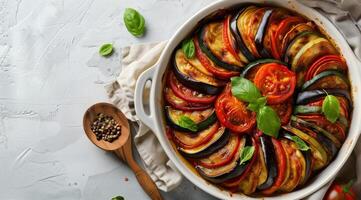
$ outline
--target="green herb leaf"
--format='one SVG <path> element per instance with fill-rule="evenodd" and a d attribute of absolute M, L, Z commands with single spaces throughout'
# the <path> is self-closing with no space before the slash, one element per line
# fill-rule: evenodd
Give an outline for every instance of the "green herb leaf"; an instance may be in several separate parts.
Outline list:
<path fill-rule="evenodd" d="M 144 18 L 139 12 L 134 9 L 130 8 L 126 8 L 123 17 L 124 23 L 129 33 L 130 32 L 133 36 L 138 37 L 139 37 L 143 35 L 145 31 L 145 22 Z"/>
<path fill-rule="evenodd" d="M 252 111 L 257 112 L 258 112 L 259 109 L 266 105 L 267 101 L 266 97 L 261 97 L 259 98 L 254 102 L 249 103 L 248 107 L 247 108 Z"/>
<path fill-rule="evenodd" d="M 256 86 L 250 81 L 244 78 L 240 77 L 232 77 L 231 79 L 231 83 L 232 87 L 231 89 L 233 96 L 234 96 L 240 100 L 245 101 L 251 103 L 251 102 L 255 102 L 261 97 L 262 97 L 260 92 Z"/>
<path fill-rule="evenodd" d="M 351 179 L 347 184 L 343 185 L 341 185 L 342 189 L 344 193 L 350 193 L 350 191 L 355 181 L 355 179 Z"/>
<path fill-rule="evenodd" d="M 178 125 L 182 127 L 192 131 L 196 131 L 198 130 L 198 126 L 197 125 L 192 119 L 188 117 L 183 115 L 184 116 L 180 116 L 180 119 L 178 121 Z"/>
<path fill-rule="evenodd" d="M 296 144 L 299 150 L 304 151 L 308 151 L 310 148 L 302 139 L 295 135 L 293 135 L 292 137 L 291 135 L 292 142 L 293 140 Z"/>
<path fill-rule="evenodd" d="M 242 151 L 240 155 L 240 165 L 244 164 L 247 161 L 251 159 L 253 155 L 255 150 L 254 146 L 245 146 L 242 150 Z"/>
<path fill-rule="evenodd" d="M 182 45 L 182 50 L 186 56 L 188 58 L 192 58 L 194 56 L 195 52 L 195 46 L 193 41 L 190 37 L 190 39 L 183 40 Z"/>
<path fill-rule="evenodd" d="M 267 135 L 277 138 L 281 126 L 280 119 L 278 115 L 272 107 L 267 106 L 263 106 L 258 110 L 257 117 L 257 128 Z"/>
<path fill-rule="evenodd" d="M 102 56 L 109 56 L 113 51 L 113 45 L 111 44 L 103 44 L 100 48 L 99 50 L 99 54 Z"/>
<path fill-rule="evenodd" d="M 340 115 L 340 104 L 338 100 L 335 96 L 331 95 L 327 95 L 324 100 L 322 106 L 322 111 L 329 122 L 335 123 L 339 117 Z"/>
<path fill-rule="evenodd" d="M 110 200 L 124 200 L 124 197 L 120 196 L 115 196 L 117 197 L 114 197 Z"/>

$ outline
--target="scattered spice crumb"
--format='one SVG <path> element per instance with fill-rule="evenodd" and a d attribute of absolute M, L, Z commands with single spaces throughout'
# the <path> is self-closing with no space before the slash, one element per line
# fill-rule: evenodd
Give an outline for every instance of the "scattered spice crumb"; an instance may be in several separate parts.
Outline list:
<path fill-rule="evenodd" d="M 129 179 L 126 177 L 125 176 L 125 180 L 127 183 Z"/>

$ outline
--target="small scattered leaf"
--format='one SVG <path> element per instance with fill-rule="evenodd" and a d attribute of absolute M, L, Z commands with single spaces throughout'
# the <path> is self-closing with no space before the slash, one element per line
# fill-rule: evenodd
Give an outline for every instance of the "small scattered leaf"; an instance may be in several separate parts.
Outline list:
<path fill-rule="evenodd" d="M 114 197 L 110 200 L 124 200 L 124 197 L 120 196 L 115 196 L 117 197 Z"/>
<path fill-rule="evenodd" d="M 340 105 L 339 101 L 335 96 L 331 95 L 327 95 L 324 100 L 322 106 L 322 112 L 325 116 L 327 120 L 333 123 L 335 123 L 339 117 L 340 115 Z"/>
<path fill-rule="evenodd" d="M 242 150 L 241 154 L 240 155 L 240 165 L 244 164 L 246 162 L 251 159 L 254 153 L 255 149 L 255 147 L 253 146 L 245 146 Z"/>
<path fill-rule="evenodd" d="M 124 23 L 129 33 L 130 32 L 133 36 L 137 37 L 141 37 L 145 32 L 145 22 L 144 18 L 139 12 L 134 9 L 130 8 L 126 8 L 123 17 Z"/>
<path fill-rule="evenodd" d="M 295 135 L 293 135 L 292 137 L 291 135 L 292 142 L 293 140 L 296 144 L 299 150 L 304 151 L 308 151 L 310 148 L 302 139 Z"/>
<path fill-rule="evenodd" d="M 190 39 L 187 39 L 182 42 L 182 50 L 186 56 L 188 58 L 192 58 L 194 56 L 195 52 L 195 46 L 193 41 L 190 37 Z"/>
<path fill-rule="evenodd" d="M 182 115 L 178 121 L 178 125 L 189 130 L 194 132 L 198 130 L 198 126 L 197 125 L 192 119 L 188 117 L 183 115 L 183 117 Z"/>
<path fill-rule="evenodd" d="M 100 55 L 103 56 L 109 56 L 113 51 L 113 45 L 108 43 L 109 44 L 104 44 L 100 47 L 99 52 Z"/>

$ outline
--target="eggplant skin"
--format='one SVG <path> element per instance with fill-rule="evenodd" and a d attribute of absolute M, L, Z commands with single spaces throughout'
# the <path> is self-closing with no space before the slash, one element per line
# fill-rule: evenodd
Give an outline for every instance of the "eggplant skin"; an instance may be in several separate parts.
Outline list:
<path fill-rule="evenodd" d="M 352 100 L 349 92 L 345 90 L 337 89 L 326 89 L 324 90 L 315 90 L 300 92 L 298 95 L 295 103 L 298 105 L 303 105 L 311 102 L 327 95 L 328 94 L 332 95 L 345 97 L 347 100 L 350 108 L 351 110 L 353 106 L 352 104 Z"/>
<path fill-rule="evenodd" d="M 223 90 L 223 87 L 218 87 L 208 84 L 195 80 L 187 76 L 180 71 L 179 70 L 176 64 L 176 62 L 174 59 L 174 66 L 173 70 L 176 77 L 181 83 L 190 88 L 201 92 L 207 94 L 211 95 L 215 95 L 219 93 Z"/>
<path fill-rule="evenodd" d="M 265 58 L 271 58 L 271 57 L 268 51 L 264 48 L 263 44 L 264 36 L 266 32 L 269 19 L 272 14 L 273 10 L 271 9 L 267 10 L 266 10 L 262 18 L 262 20 L 258 28 L 255 38 L 255 43 L 258 51 L 264 59 Z"/>
<path fill-rule="evenodd" d="M 193 159 L 202 158 L 208 156 L 225 146 L 228 142 L 230 138 L 231 134 L 227 129 L 226 129 L 222 136 L 215 142 L 207 148 L 200 152 L 193 154 L 188 154 L 184 152 L 180 151 L 179 152 L 184 156 L 188 158 L 195 158 Z"/>
<path fill-rule="evenodd" d="M 272 186 L 278 174 L 277 163 L 276 157 L 273 144 L 269 136 L 261 135 L 263 136 L 260 136 L 261 149 L 262 149 L 266 164 L 268 173 L 268 176 L 266 182 L 262 184 L 257 187 L 258 190 L 263 190 L 267 189 Z"/>

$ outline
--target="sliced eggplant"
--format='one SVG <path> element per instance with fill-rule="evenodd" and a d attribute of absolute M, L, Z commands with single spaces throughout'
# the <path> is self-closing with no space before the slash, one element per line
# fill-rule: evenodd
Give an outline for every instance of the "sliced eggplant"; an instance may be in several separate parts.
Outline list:
<path fill-rule="evenodd" d="M 216 167 L 209 168 L 202 165 L 197 165 L 196 168 L 199 173 L 203 176 L 209 178 L 219 177 L 220 176 L 230 172 L 235 168 L 238 163 L 241 151 L 244 147 L 245 143 L 245 139 L 243 139 L 243 141 L 241 145 L 235 147 L 238 148 L 232 158 L 227 164 Z M 208 156 L 208 160 L 204 159 L 202 160 L 204 161 L 208 163 L 209 163 L 213 162 L 211 161 Z M 219 150 L 220 151 L 221 151 L 226 148 L 227 148 L 227 144 L 225 147 Z M 231 143 L 232 141 L 232 136 L 230 139 Z M 214 153 L 215 155 L 218 151 Z M 219 155 L 215 156 L 218 157 L 219 157 Z M 211 156 L 214 154 L 210 155 Z"/>
<path fill-rule="evenodd" d="M 237 153 L 234 158 L 234 159 L 238 159 L 236 161 L 236 165 L 234 165 L 233 161 L 228 165 L 234 166 L 233 170 L 229 171 L 229 172 L 219 176 L 209 176 L 203 173 L 202 174 L 202 170 L 200 170 L 197 168 L 196 167 L 197 170 L 200 174 L 203 177 L 207 180 L 213 183 L 222 183 L 226 181 L 237 177 L 242 175 L 245 171 L 250 163 L 252 159 L 248 161 L 247 161 L 241 165 L 239 163 L 239 153 L 238 155 L 237 157 Z M 246 136 L 246 141 L 245 146 L 249 146 L 252 145 L 251 138 L 250 140 L 249 136 Z M 244 146 L 240 146 L 239 151 L 240 154 Z M 254 156 L 256 154 L 256 150 L 255 152 Z M 255 142 L 252 143 L 255 144 Z"/>
<path fill-rule="evenodd" d="M 267 169 L 268 174 L 267 179 L 263 184 L 258 186 L 257 188 L 260 190 L 264 190 L 269 188 L 273 185 L 278 173 L 276 156 L 273 144 L 269 136 L 262 135 L 259 139 L 260 140 L 261 148 L 265 162 Z"/>
<path fill-rule="evenodd" d="M 300 118 L 296 116 L 292 116 L 291 119 L 291 121 L 301 124 L 301 126 L 303 126 L 312 130 L 313 131 L 314 131 L 320 135 L 322 134 L 323 135 L 333 142 L 337 148 L 339 148 L 341 147 L 341 143 L 338 139 L 338 138 L 334 136 L 334 135 L 322 128 L 313 123 L 311 123 Z"/>
<path fill-rule="evenodd" d="M 218 138 L 219 134 L 215 134 L 213 138 L 206 143 L 203 144 L 197 148 L 191 149 L 186 149 L 179 147 L 178 148 L 178 149 L 182 155 L 188 158 L 197 159 L 202 158 L 208 156 L 217 151 L 223 147 L 227 144 L 230 138 L 231 134 L 227 129 L 221 128 L 220 128 L 217 133 L 221 133 L 223 130 L 223 134 Z"/>
<path fill-rule="evenodd" d="M 223 87 L 225 83 L 211 76 L 209 76 L 203 73 L 193 66 L 192 65 L 190 61 L 186 57 L 181 49 L 178 49 L 175 54 L 174 59 L 174 73 L 177 78 L 181 83 L 190 88 L 196 90 L 200 91 L 200 92 L 212 95 L 217 94 L 222 91 L 222 87 Z M 191 59 L 195 59 L 197 58 L 193 58 Z"/>
<path fill-rule="evenodd" d="M 263 43 L 265 35 L 268 29 L 267 28 L 268 22 L 272 14 L 273 10 L 274 9 L 269 9 L 265 11 L 260 24 L 259 24 L 257 32 L 255 36 L 255 42 L 257 49 L 257 50 L 263 58 L 269 58 L 271 57 L 269 52 L 268 52 L 266 48 L 264 48 Z"/>
<path fill-rule="evenodd" d="M 177 109 L 187 111 L 204 110 L 211 107 L 211 106 L 212 105 L 208 104 L 190 103 L 180 98 L 174 94 L 173 90 L 167 87 L 164 89 L 164 93 L 165 99 L 169 105 L 170 104 L 173 107 Z"/>
<path fill-rule="evenodd" d="M 345 76 L 341 73 L 339 71 L 333 70 L 327 70 L 329 71 L 324 71 L 320 73 L 314 77 L 310 80 L 304 83 L 302 87 L 302 90 L 306 90 L 325 89 L 339 89 L 348 90 L 349 88 L 349 82 L 346 76 Z"/>
<path fill-rule="evenodd" d="M 241 53 L 245 56 L 248 61 L 252 61 L 256 59 L 254 57 L 245 45 L 242 38 L 238 28 L 237 27 L 237 22 L 240 18 L 240 16 L 245 9 L 246 8 L 242 8 L 235 16 L 235 17 L 232 18 L 230 22 L 230 28 L 233 35 L 236 41 L 237 45 L 236 45 Z"/>
<path fill-rule="evenodd" d="M 311 150 L 314 161 L 313 170 L 317 170 L 322 168 L 325 166 L 326 166 L 328 159 L 326 150 L 324 148 L 316 139 L 300 130 L 292 126 L 288 125 L 287 126 L 283 126 L 284 129 L 293 134 L 297 136 L 303 140 L 310 145 Z"/>
<path fill-rule="evenodd" d="M 244 137 L 240 138 L 238 135 L 232 134 L 227 144 L 222 148 L 210 155 L 200 159 L 197 161 L 198 165 L 199 165 L 206 168 L 216 168 L 227 164 L 232 161 L 232 160 L 236 154 L 238 149 L 239 149 L 239 145 L 244 146 L 245 144 L 245 139 Z"/>
<path fill-rule="evenodd" d="M 226 51 L 225 45 L 223 41 L 222 36 L 223 22 L 215 22 L 204 25 L 198 32 L 198 37 L 199 45 L 203 53 L 205 53 L 208 57 L 211 60 L 218 66 L 228 70 L 233 71 L 240 72 L 244 64 L 236 59 L 230 52 Z"/>
<path fill-rule="evenodd" d="M 298 105 L 304 105 L 311 102 L 324 97 L 329 94 L 329 95 L 333 95 L 341 97 L 343 97 L 348 101 L 349 109 L 351 109 L 353 104 L 352 105 L 352 100 L 349 92 L 345 90 L 335 89 L 327 89 L 325 90 L 315 90 L 300 92 L 298 95 L 295 103 Z"/>
<path fill-rule="evenodd" d="M 169 125 L 174 129 L 179 131 L 188 132 L 197 132 L 205 129 L 212 124 L 217 121 L 217 119 L 214 108 L 210 108 L 202 111 L 186 111 L 175 109 L 169 106 L 166 106 L 165 109 L 166 117 Z M 189 118 L 194 121 L 197 125 L 198 129 L 196 131 L 192 131 L 179 125 L 179 120 L 181 116 L 185 116 Z"/>
<path fill-rule="evenodd" d="M 296 25 L 289 30 L 282 39 L 280 49 L 282 51 L 280 51 L 282 59 L 283 60 L 285 59 L 285 55 L 286 53 L 287 47 L 289 47 L 291 42 L 295 39 L 294 38 L 301 34 L 305 32 L 314 32 L 315 30 L 315 24 L 312 22 L 306 22 L 308 23 L 303 23 Z"/>
<path fill-rule="evenodd" d="M 306 170 L 304 175 L 302 175 L 302 179 L 300 184 L 302 185 L 305 184 L 310 177 L 312 172 L 312 153 L 309 149 L 308 151 L 302 151 L 302 154 L 305 159 L 306 165 L 306 169 L 304 170 Z"/>
<path fill-rule="evenodd" d="M 241 77 L 244 77 L 250 80 L 253 80 L 255 75 L 258 70 L 263 64 L 270 63 L 278 63 L 287 66 L 287 64 L 281 61 L 273 59 L 258 59 L 246 65 L 244 69 L 241 74 Z"/>

